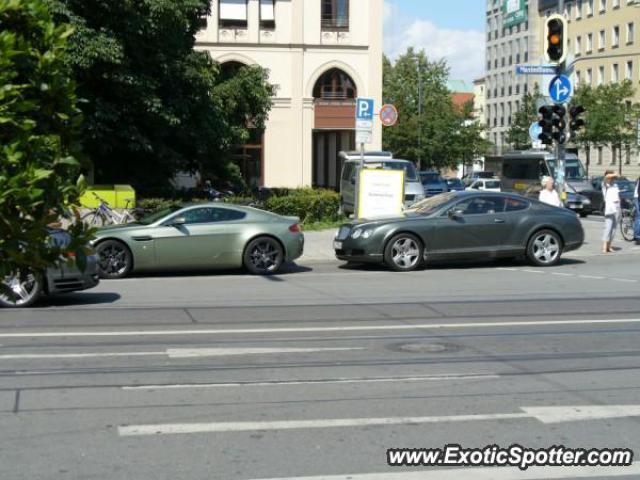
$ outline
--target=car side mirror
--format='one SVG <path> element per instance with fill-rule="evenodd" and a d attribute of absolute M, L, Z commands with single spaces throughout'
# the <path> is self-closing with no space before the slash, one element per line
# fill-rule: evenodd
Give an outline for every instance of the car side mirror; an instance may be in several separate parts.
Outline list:
<path fill-rule="evenodd" d="M 171 221 L 171 226 L 176 227 L 182 226 L 186 224 L 186 218 L 182 217 L 178 217 Z"/>
<path fill-rule="evenodd" d="M 461 219 L 463 216 L 464 215 L 462 210 L 458 209 L 451 209 L 453 210 L 449 210 L 448 215 L 450 219 L 454 220 Z"/>

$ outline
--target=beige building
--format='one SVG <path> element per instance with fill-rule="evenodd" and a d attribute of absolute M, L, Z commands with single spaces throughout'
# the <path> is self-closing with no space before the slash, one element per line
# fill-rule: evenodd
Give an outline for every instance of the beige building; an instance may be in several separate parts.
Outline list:
<path fill-rule="evenodd" d="M 270 82 L 275 85 L 277 91 L 264 135 L 251 144 L 238 149 L 237 158 L 244 175 L 252 186 L 287 187 L 311 186 L 337 187 L 341 166 L 336 153 L 355 148 L 355 100 L 357 96 L 374 98 L 379 109 L 382 95 L 383 0 L 215 0 L 206 27 L 198 36 L 196 48 L 207 51 L 225 68 L 234 68 L 240 65 L 259 65 L 268 69 Z M 372 143 L 367 149 L 381 149 L 381 124 L 376 120 Z"/>
<path fill-rule="evenodd" d="M 563 13 L 569 24 L 569 53 L 574 58 L 573 85 L 586 84 L 596 87 L 601 84 L 631 80 L 636 90 L 635 101 L 640 102 L 640 17 L 640 2 L 629 0 L 570 0 L 565 2 Z M 606 168 L 620 170 L 623 174 L 635 178 L 640 172 L 640 155 L 637 148 L 626 148 L 621 152 L 607 146 L 599 146 L 585 152 L 581 152 L 581 156 L 590 164 L 590 174 L 595 174 Z M 558 10 L 558 0 L 540 0 L 540 39 L 544 34 L 544 19 Z"/>
<path fill-rule="evenodd" d="M 474 117 L 483 125 L 485 125 L 487 120 L 485 109 L 486 107 L 486 81 L 484 77 L 476 79 L 473 83 L 474 87 Z M 484 135 L 486 138 L 486 132 Z"/>

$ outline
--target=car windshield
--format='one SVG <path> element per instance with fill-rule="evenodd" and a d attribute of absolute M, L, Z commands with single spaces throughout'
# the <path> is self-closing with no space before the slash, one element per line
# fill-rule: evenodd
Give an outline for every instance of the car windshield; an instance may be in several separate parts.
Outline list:
<path fill-rule="evenodd" d="M 500 188 L 500 181 L 488 181 L 486 182 L 485 183 L 485 187 L 488 188 L 493 189 Z"/>
<path fill-rule="evenodd" d="M 165 217 L 173 213 L 174 213 L 182 208 L 181 206 L 174 206 L 157 211 L 146 216 L 139 220 L 137 223 L 144 225 L 148 225 L 152 224 Z"/>
<path fill-rule="evenodd" d="M 463 186 L 463 182 L 459 179 L 455 178 L 457 179 L 447 179 L 447 184 L 452 187 L 461 187 Z"/>
<path fill-rule="evenodd" d="M 581 180 L 586 179 L 586 174 L 582 162 L 578 159 L 569 159 L 565 161 L 565 180 Z M 552 177 L 556 178 L 555 177 L 556 159 L 546 160 Z"/>
<path fill-rule="evenodd" d="M 444 205 L 456 197 L 456 193 L 447 193 L 428 198 L 416 203 L 409 209 L 406 211 L 417 213 L 421 215 L 430 215 L 436 212 Z"/>
<path fill-rule="evenodd" d="M 442 183 L 442 179 L 438 173 L 421 173 L 420 176 L 422 184 Z"/>
<path fill-rule="evenodd" d="M 494 173 L 492 172 L 477 172 L 476 177 L 477 178 L 485 179 L 488 178 L 492 178 L 494 175 Z"/>
<path fill-rule="evenodd" d="M 404 170 L 405 174 L 406 180 L 411 181 L 417 181 L 418 179 L 417 173 L 415 168 L 413 164 L 409 162 L 399 161 L 387 161 L 383 162 L 367 162 L 366 167 L 375 169 L 396 170 Z"/>

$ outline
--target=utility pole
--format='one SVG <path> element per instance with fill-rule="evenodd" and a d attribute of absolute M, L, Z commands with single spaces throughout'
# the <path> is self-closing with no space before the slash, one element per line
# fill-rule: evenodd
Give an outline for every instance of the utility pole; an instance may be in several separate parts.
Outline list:
<path fill-rule="evenodd" d="M 566 198 L 565 189 L 565 156 L 566 152 L 564 142 L 556 141 L 556 150 L 555 154 L 557 163 L 558 175 L 557 175 L 559 179 L 557 187 L 559 196 L 562 202 L 565 202 Z M 558 0 L 558 10 L 560 15 L 564 15 L 564 10 L 565 0 Z M 558 76 L 564 73 L 566 65 L 566 61 L 564 59 L 558 66 Z M 563 35 L 567 35 L 568 32 L 563 32 Z"/>
<path fill-rule="evenodd" d="M 418 157 L 417 166 L 419 172 L 422 168 L 422 104 L 422 82 L 421 59 L 418 55 L 418 131 Z"/>

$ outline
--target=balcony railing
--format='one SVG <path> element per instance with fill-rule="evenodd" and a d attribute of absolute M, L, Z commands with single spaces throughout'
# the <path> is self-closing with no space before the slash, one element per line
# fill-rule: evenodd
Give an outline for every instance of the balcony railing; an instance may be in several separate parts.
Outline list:
<path fill-rule="evenodd" d="M 335 31 L 333 30 L 345 31 L 349 30 L 349 15 L 341 16 L 327 15 L 323 15 L 321 20 L 321 24 L 322 30 Z"/>

